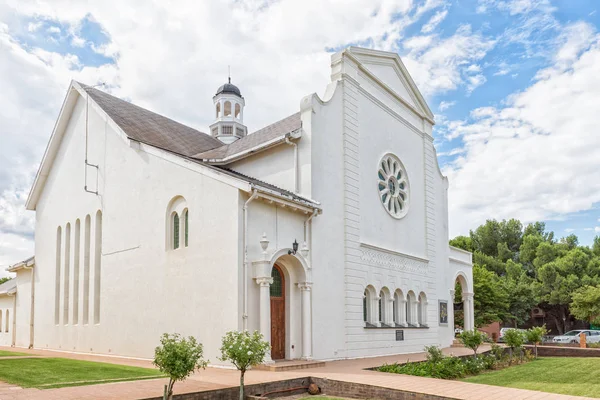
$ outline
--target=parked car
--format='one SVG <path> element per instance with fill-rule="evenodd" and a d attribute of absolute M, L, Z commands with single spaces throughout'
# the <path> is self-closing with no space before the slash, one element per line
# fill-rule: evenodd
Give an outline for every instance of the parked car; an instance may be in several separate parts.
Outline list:
<path fill-rule="evenodd" d="M 580 334 L 583 333 L 586 337 L 586 343 L 600 343 L 600 331 L 592 330 L 572 330 L 562 335 L 556 336 L 552 339 L 552 343 L 580 343 Z"/>
<path fill-rule="evenodd" d="M 513 329 L 519 331 L 523 333 L 525 332 L 525 330 L 516 328 L 504 327 L 506 328 L 501 328 L 499 333 L 498 342 L 504 342 L 504 336 L 507 331 Z"/>

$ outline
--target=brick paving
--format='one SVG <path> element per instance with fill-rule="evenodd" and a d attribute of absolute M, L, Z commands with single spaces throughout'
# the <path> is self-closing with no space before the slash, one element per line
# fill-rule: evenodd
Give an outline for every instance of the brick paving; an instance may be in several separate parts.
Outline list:
<path fill-rule="evenodd" d="M 281 372 L 263 371 L 254 370 L 247 373 L 245 383 L 250 384 L 310 376 L 370 385 L 425 394 L 444 396 L 464 400 L 535 400 L 544 399 L 553 400 L 584 399 L 584 397 L 570 396 L 518 389 L 395 374 L 382 373 L 365 369 L 388 363 L 425 360 L 425 352 L 407 355 L 400 355 L 328 362 L 322 367 Z M 41 399 L 135 399 L 161 396 L 167 378 L 103 384 L 55 389 L 24 389 L 0 382 L 0 400 Z M 189 393 L 237 386 L 239 381 L 239 373 L 235 370 L 220 368 L 208 368 L 192 375 L 186 382 L 178 382 L 175 386 L 175 393 Z M 43 357 L 58 357 L 152 368 L 150 360 L 38 350 L 13 349 L 0 347 L 0 350 L 24 352 Z M 446 354 L 462 355 L 471 353 L 469 349 L 459 348 L 443 349 Z"/>

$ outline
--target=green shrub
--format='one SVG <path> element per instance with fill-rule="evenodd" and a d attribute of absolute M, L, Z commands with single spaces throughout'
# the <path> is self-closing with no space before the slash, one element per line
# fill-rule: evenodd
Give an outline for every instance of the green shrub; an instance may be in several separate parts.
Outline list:
<path fill-rule="evenodd" d="M 590 348 L 600 348 L 600 343 L 587 343 L 587 347 Z"/>
<path fill-rule="evenodd" d="M 440 361 L 445 357 L 440 347 L 433 345 L 431 346 L 425 346 L 427 361 L 435 363 Z"/>
<path fill-rule="evenodd" d="M 173 395 L 173 387 L 176 381 L 183 381 L 196 370 L 201 368 L 205 368 L 208 362 L 203 360 L 203 349 L 202 344 L 198 343 L 194 337 L 185 338 L 177 334 L 170 335 L 165 333 L 160 339 L 161 345 L 156 347 L 153 364 L 158 367 L 160 371 L 168 375 L 170 379 L 168 385 L 165 386 L 164 399 L 171 399 Z"/>
<path fill-rule="evenodd" d="M 477 350 L 481 344 L 482 344 L 489 339 L 486 334 L 482 332 L 475 330 L 470 331 L 466 331 L 462 332 L 459 336 L 460 340 L 464 346 L 474 351 L 474 356 L 477 356 Z"/>
<path fill-rule="evenodd" d="M 525 341 L 525 337 L 523 332 L 516 329 L 508 329 L 504 335 L 504 339 L 505 343 L 509 346 L 510 350 L 510 358 L 512 359 L 514 355 L 515 350 L 519 351 L 520 358 L 522 359 L 522 347 Z"/>
<path fill-rule="evenodd" d="M 535 355 L 535 359 L 538 355 L 538 350 L 537 348 L 538 344 L 542 342 L 544 337 L 548 332 L 545 325 L 537 327 L 533 327 L 525 332 L 525 336 L 528 342 L 534 344 Z"/>

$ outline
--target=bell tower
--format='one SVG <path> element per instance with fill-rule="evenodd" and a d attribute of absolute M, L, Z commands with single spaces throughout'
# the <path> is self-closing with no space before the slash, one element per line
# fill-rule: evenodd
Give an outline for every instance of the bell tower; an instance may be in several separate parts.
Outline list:
<path fill-rule="evenodd" d="M 213 99 L 215 110 L 215 122 L 210 125 L 210 129 L 211 135 L 227 145 L 247 135 L 247 129 L 243 122 L 243 110 L 245 105 L 245 101 L 238 87 L 231 83 L 231 77 L 229 77 L 227 83 L 219 87 Z"/>

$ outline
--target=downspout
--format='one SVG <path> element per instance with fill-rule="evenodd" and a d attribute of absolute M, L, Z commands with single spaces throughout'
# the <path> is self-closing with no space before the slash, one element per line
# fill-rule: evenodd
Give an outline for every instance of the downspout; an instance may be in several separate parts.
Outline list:
<path fill-rule="evenodd" d="M 243 210 L 243 250 L 244 254 L 243 261 L 243 271 L 244 289 L 243 306 L 242 325 L 243 331 L 247 330 L 248 308 L 248 271 L 247 246 L 248 224 L 248 206 L 258 195 L 257 189 L 253 189 L 252 194 L 248 200 L 244 203 Z"/>
<path fill-rule="evenodd" d="M 285 142 L 286 144 L 294 146 L 294 193 L 298 193 L 299 191 L 298 167 L 298 144 L 289 140 L 289 137 L 285 137 Z"/>
<path fill-rule="evenodd" d="M 11 347 L 15 347 L 16 339 L 16 330 L 15 332 L 16 326 L 16 295 L 17 295 L 16 291 L 13 293 L 7 293 L 9 297 L 13 297 L 13 303 L 12 324 L 12 330 Z"/>
<path fill-rule="evenodd" d="M 35 291 L 35 287 L 34 264 L 30 267 L 24 266 L 25 269 L 31 269 L 31 289 L 30 310 L 30 338 L 29 349 L 33 349 L 34 343 L 34 307 Z"/>
<path fill-rule="evenodd" d="M 304 241 L 308 247 L 309 249 L 309 254 L 308 258 L 309 258 L 308 262 L 310 267 L 312 268 L 312 222 L 311 222 L 314 217 L 318 215 L 318 210 L 314 209 L 312 214 L 305 220 L 304 225 Z M 307 232 L 307 227 L 310 227 L 309 232 Z"/>

